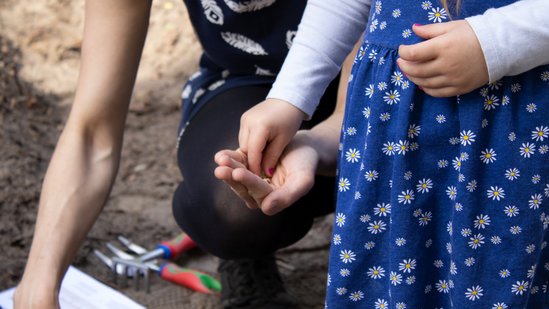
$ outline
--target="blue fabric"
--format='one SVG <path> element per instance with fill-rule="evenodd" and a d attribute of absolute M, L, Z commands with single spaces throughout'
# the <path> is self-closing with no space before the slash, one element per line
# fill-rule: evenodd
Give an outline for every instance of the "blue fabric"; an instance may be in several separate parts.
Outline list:
<path fill-rule="evenodd" d="M 549 66 L 539 67 L 518 76 L 508 77 L 461 96 L 448 98 L 434 98 L 424 93 L 404 77 L 396 64 L 398 46 L 422 41 L 410 31 L 414 23 L 425 24 L 450 21 L 448 14 L 437 1 L 380 0 L 373 2 L 369 23 L 350 78 L 345 118 L 342 131 L 338 177 L 338 198 L 331 250 L 326 304 L 328 308 L 549 308 L 549 252 L 547 248 L 549 219 Z M 490 7 L 498 7 L 514 2 L 501 0 L 479 1 L 463 0 L 460 18 L 482 13 Z"/>
<path fill-rule="evenodd" d="M 179 128 L 179 137 L 183 134 L 184 129 L 200 109 L 212 98 L 222 92 L 239 86 L 269 85 L 273 83 L 291 45 L 306 4 L 305 0 L 185 0 L 191 22 L 204 51 L 200 61 L 200 68 L 183 87 L 182 96 L 182 116 Z"/>

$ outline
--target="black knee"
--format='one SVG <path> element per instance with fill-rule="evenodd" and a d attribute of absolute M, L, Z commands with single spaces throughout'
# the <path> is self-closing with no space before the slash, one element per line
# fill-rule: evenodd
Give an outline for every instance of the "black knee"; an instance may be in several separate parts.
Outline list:
<path fill-rule="evenodd" d="M 173 210 L 176 221 L 185 232 L 203 249 L 221 258 L 228 259 L 258 257 L 270 254 L 299 240 L 306 234 L 312 225 L 313 219 L 312 213 L 301 205 L 294 205 L 288 209 L 274 216 L 267 216 L 257 209 L 253 210 L 247 208 L 232 191 L 218 190 L 209 192 L 208 196 L 190 193 L 202 190 L 194 190 L 183 181 L 178 188 L 174 197 Z"/>

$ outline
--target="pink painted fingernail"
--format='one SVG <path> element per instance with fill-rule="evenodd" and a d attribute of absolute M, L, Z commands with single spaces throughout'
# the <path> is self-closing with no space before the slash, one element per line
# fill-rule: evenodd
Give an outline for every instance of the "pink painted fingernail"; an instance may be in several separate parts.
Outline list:
<path fill-rule="evenodd" d="M 269 168 L 268 171 L 271 177 L 274 173 L 275 169 L 273 168 Z"/>
<path fill-rule="evenodd" d="M 423 87 L 419 86 L 418 87 L 419 89 L 423 91 L 424 90 Z"/>
<path fill-rule="evenodd" d="M 416 23 L 414 23 L 413 26 L 420 27 L 418 26 L 422 26 L 422 24 Z"/>

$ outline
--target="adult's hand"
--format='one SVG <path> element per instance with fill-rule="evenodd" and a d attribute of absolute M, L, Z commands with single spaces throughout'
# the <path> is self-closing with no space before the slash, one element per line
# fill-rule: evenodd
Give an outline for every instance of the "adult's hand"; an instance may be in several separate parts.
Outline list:
<path fill-rule="evenodd" d="M 310 191 L 314 184 L 315 174 L 319 158 L 317 151 L 307 142 L 305 137 L 296 136 L 283 152 L 279 162 L 271 178 L 262 178 L 250 171 L 247 165 L 248 159 L 245 153 L 239 150 L 222 150 L 215 155 L 215 161 L 219 166 L 215 169 L 215 174 L 218 179 L 225 181 L 250 209 L 260 208 L 266 215 L 273 215 L 285 209 Z"/>

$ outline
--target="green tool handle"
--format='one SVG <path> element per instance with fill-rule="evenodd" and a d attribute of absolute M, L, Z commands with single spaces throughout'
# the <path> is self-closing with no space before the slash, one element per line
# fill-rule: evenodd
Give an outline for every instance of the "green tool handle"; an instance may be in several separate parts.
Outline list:
<path fill-rule="evenodd" d="M 167 262 L 160 267 L 159 273 L 160 277 L 166 280 L 199 292 L 209 294 L 219 294 L 221 290 L 221 284 L 214 278 L 204 273 L 198 271 L 180 267 L 173 263 Z"/>

